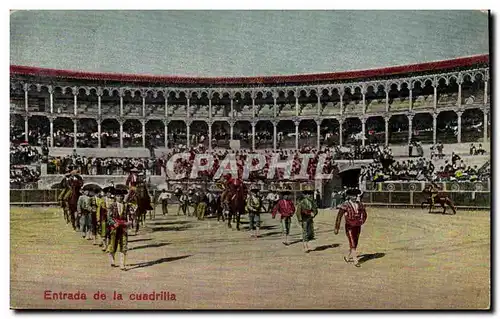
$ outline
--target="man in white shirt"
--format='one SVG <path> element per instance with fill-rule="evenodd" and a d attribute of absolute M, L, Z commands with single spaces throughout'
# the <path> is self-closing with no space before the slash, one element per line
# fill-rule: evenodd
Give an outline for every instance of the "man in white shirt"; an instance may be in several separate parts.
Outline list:
<path fill-rule="evenodd" d="M 168 213 L 168 199 L 172 198 L 171 197 L 171 194 L 167 193 L 165 189 L 163 189 L 160 194 L 158 198 L 158 201 L 161 205 L 162 209 L 162 213 L 163 215 L 167 215 Z"/>

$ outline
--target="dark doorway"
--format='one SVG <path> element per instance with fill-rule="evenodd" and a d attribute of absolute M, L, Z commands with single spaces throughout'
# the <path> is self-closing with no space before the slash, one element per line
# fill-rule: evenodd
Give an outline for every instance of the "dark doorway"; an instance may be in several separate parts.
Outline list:
<path fill-rule="evenodd" d="M 359 175 L 361 170 L 359 169 L 350 169 L 345 171 L 344 171 L 339 174 L 341 178 L 342 187 L 346 186 L 347 187 L 359 187 Z"/>

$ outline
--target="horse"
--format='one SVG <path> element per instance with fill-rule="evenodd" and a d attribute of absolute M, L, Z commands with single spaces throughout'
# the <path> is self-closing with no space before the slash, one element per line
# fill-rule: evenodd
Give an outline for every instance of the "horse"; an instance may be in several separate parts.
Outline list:
<path fill-rule="evenodd" d="M 69 180 L 70 190 L 71 194 L 67 198 L 67 207 L 72 226 L 76 230 L 79 225 L 79 221 L 76 217 L 77 209 L 77 203 L 80 196 L 80 191 L 83 185 L 83 180 L 80 175 L 75 175 Z"/>
<path fill-rule="evenodd" d="M 243 185 L 230 187 L 225 190 L 221 196 L 221 201 L 223 208 L 227 213 L 228 227 L 232 228 L 231 222 L 234 216 L 236 219 L 236 229 L 240 231 L 240 220 L 241 216 L 245 211 L 245 203 L 246 193 Z"/>
<path fill-rule="evenodd" d="M 446 206 L 449 206 L 452 210 L 454 216 L 456 213 L 456 208 L 450 198 L 444 194 L 440 193 L 438 193 L 435 197 L 434 202 L 435 200 L 435 204 L 439 204 L 443 209 L 443 210 L 442 214 L 446 214 Z M 425 189 L 421 192 L 428 196 L 427 200 L 421 203 L 421 207 L 423 210 L 426 205 L 429 205 L 429 213 L 431 213 L 434 206 L 432 203 L 432 197 L 431 199 L 432 194 L 429 190 Z"/>
<path fill-rule="evenodd" d="M 137 233 L 141 224 L 144 225 L 146 219 L 146 215 L 148 211 L 153 210 L 151 204 L 151 200 L 146 184 L 140 183 L 142 184 L 137 185 L 136 189 L 130 194 L 130 198 L 127 198 L 128 207 L 129 211 L 128 213 L 132 220 L 133 224 L 135 228 L 135 233 Z"/>

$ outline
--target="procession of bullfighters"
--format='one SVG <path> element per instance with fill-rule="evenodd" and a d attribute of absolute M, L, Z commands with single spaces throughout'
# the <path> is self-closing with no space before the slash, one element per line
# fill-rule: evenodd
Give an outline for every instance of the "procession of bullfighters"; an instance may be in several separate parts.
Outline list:
<path fill-rule="evenodd" d="M 277 51 L 268 52 L 270 61 L 287 65 L 287 72 L 254 62 L 243 63 L 236 49 L 227 54 L 240 62 L 216 69 L 222 53 L 212 46 L 204 46 L 203 67 L 170 51 L 170 60 L 162 58 L 164 47 L 148 42 L 160 63 L 150 66 L 133 44 L 116 43 L 130 65 L 114 62 L 115 56 L 98 53 L 103 64 L 93 62 L 94 56 L 82 58 L 80 67 L 62 58 L 55 67 L 49 62 L 60 54 L 53 44 L 50 58 L 24 56 L 26 42 L 21 38 L 32 28 L 47 28 L 46 47 L 53 43 L 50 26 L 61 25 L 69 36 L 88 26 L 127 21 L 135 33 L 155 31 L 156 38 L 189 46 L 185 36 L 173 33 L 166 37 L 160 30 L 177 28 L 192 17 L 188 11 L 101 11 L 19 11 L 11 16 L 10 119 L 10 300 L 12 309 L 406 309 L 491 309 L 491 92 L 487 12 L 398 11 L 379 13 L 405 27 L 412 18 L 426 36 L 423 20 L 446 26 L 446 19 L 472 19 L 477 25 L 463 30 L 479 40 L 463 51 L 443 56 L 445 44 L 428 37 L 429 50 L 426 56 L 393 56 L 389 60 L 372 45 L 379 61 L 374 64 L 358 56 L 336 64 L 333 74 L 328 59 L 308 66 L 308 72 L 282 56 L 289 47 L 276 38 Z M 210 23 L 227 16 L 260 34 L 275 38 L 275 30 L 303 31 L 287 21 L 297 16 L 318 22 L 351 15 L 357 21 L 364 21 L 375 12 L 306 12 L 199 11 L 193 29 L 208 38 L 210 32 L 251 34 Z M 342 28 L 342 22 L 326 23 L 324 31 Z M 95 40 L 98 47 L 106 33 L 98 28 Z M 67 53 L 82 50 L 68 39 Z M 113 27 L 117 40 L 128 32 Z M 291 56 L 304 55 L 299 46 L 290 52 Z M 324 43 L 322 49 L 327 53 L 333 44 Z"/>

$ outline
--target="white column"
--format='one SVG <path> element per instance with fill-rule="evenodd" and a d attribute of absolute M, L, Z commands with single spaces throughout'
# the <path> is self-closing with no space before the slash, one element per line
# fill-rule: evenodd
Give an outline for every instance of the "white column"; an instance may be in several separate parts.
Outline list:
<path fill-rule="evenodd" d="M 340 101 L 340 114 L 342 117 L 343 113 L 343 92 L 339 91 Z"/>
<path fill-rule="evenodd" d="M 146 117 L 146 103 L 145 96 L 142 96 L 142 116 L 145 117 Z"/>
<path fill-rule="evenodd" d="M 234 124 L 235 123 L 230 122 L 232 123 L 228 123 L 230 124 L 230 140 L 233 140 Z"/>
<path fill-rule="evenodd" d="M 53 92 L 51 89 L 49 92 L 50 111 L 51 115 L 53 112 Z"/>
<path fill-rule="evenodd" d="M 28 84 L 26 84 L 24 85 L 25 101 L 25 110 L 27 113 L 29 108 L 28 105 L 28 92 L 29 88 Z"/>
<path fill-rule="evenodd" d="M 319 150 L 321 146 L 321 129 L 320 131 L 321 125 L 320 120 L 318 120 L 317 122 L 316 120 L 317 128 L 317 149 Z"/>
<path fill-rule="evenodd" d="M 390 117 L 386 117 L 384 118 L 385 120 L 385 146 L 388 146 L 389 144 L 389 123 Z"/>
<path fill-rule="evenodd" d="M 141 121 L 142 127 L 142 147 L 145 148 L 146 146 L 146 121 L 144 120 Z"/>
<path fill-rule="evenodd" d="M 488 127 L 488 110 L 483 110 L 484 117 L 483 128 L 483 143 L 486 143 L 487 141 L 488 135 L 487 131 Z"/>
<path fill-rule="evenodd" d="M 362 146 L 365 146 L 366 130 L 366 118 L 361 118 L 362 126 L 362 135 L 363 137 L 362 142 Z"/>
<path fill-rule="evenodd" d="M 168 148 L 168 122 L 166 119 L 164 122 L 164 142 L 165 148 L 169 149 Z"/>
<path fill-rule="evenodd" d="M 462 118 L 461 119 L 463 112 L 459 111 L 458 113 L 457 111 L 457 124 L 458 128 L 457 141 L 459 143 L 461 143 L 461 132 L 462 124 L 461 126 Z"/>
<path fill-rule="evenodd" d="M 120 148 L 123 148 L 123 121 L 120 120 L 119 122 L 120 128 L 119 126 L 120 130 Z"/>
<path fill-rule="evenodd" d="M 434 84 L 433 87 L 434 85 L 434 107 L 436 110 L 437 106 L 437 85 Z"/>
<path fill-rule="evenodd" d="M 362 98 L 363 114 L 367 113 L 366 112 L 366 99 L 365 92 L 362 92 Z"/>
<path fill-rule="evenodd" d="M 252 151 L 255 151 L 255 131 L 256 123 L 254 122 L 251 123 L 252 129 Z"/>
<path fill-rule="evenodd" d="M 77 107 L 77 96 L 78 92 L 76 92 L 76 88 L 73 92 L 74 96 L 74 115 L 76 116 L 78 114 Z"/>
<path fill-rule="evenodd" d="M 252 118 L 255 118 L 255 98 L 252 97 Z"/>
<path fill-rule="evenodd" d="M 273 150 L 276 151 L 277 147 L 277 123 L 273 121 Z"/>
<path fill-rule="evenodd" d="M 187 98 L 187 108 L 186 106 L 187 112 L 187 117 L 189 118 L 191 117 L 190 110 L 190 100 L 191 99 Z"/>
<path fill-rule="evenodd" d="M 27 143 L 28 141 L 29 130 L 28 125 L 28 116 L 25 116 L 25 139 Z"/>
<path fill-rule="evenodd" d="M 459 106 L 460 107 L 462 103 L 462 90 L 461 83 L 458 83 L 458 95 L 457 106 Z"/>
<path fill-rule="evenodd" d="M 54 144 L 53 139 L 54 139 L 53 124 L 54 119 L 53 118 L 49 118 L 50 132 L 50 143 L 49 147 L 54 147 Z"/>
<path fill-rule="evenodd" d="M 298 149 L 299 147 L 299 122 L 297 121 L 295 121 L 295 149 Z"/>
<path fill-rule="evenodd" d="M 230 118 L 233 118 L 234 116 L 234 103 L 233 98 L 234 97 L 230 96 Z"/>
<path fill-rule="evenodd" d="M 388 112 L 389 112 L 389 92 L 388 88 L 385 89 L 386 93 L 386 107 L 385 111 Z"/>
<path fill-rule="evenodd" d="M 343 142 L 343 132 L 342 128 L 343 124 L 343 119 L 340 119 L 339 122 L 339 146 L 342 146 Z"/>
<path fill-rule="evenodd" d="M 320 116 L 321 114 L 321 96 L 318 92 L 317 101 L 317 115 Z"/>
<path fill-rule="evenodd" d="M 295 116 L 298 117 L 299 115 L 299 100 L 297 96 L 295 96 Z"/>
<path fill-rule="evenodd" d="M 74 127 L 74 147 L 76 150 L 77 146 L 77 121 L 78 121 L 77 119 L 73 119 Z M 76 98 L 76 95 L 75 96 Z"/>
<path fill-rule="evenodd" d="M 190 146 L 190 125 L 191 123 L 187 121 L 186 122 L 186 131 L 187 135 L 186 133 L 187 141 L 187 148 L 191 147 Z"/>
<path fill-rule="evenodd" d="M 101 95 L 99 93 L 98 96 L 98 116 L 101 117 L 102 113 L 101 99 Z"/>
<path fill-rule="evenodd" d="M 436 144 L 437 140 L 437 119 L 438 115 L 439 114 L 435 113 L 433 115 L 433 144 Z"/>
<path fill-rule="evenodd" d="M 410 84 L 409 89 L 409 111 L 411 111 L 413 106 L 412 103 L 413 105 L 412 89 Z"/>
<path fill-rule="evenodd" d="M 275 119 L 277 116 L 277 100 L 278 99 L 274 98 L 274 105 L 273 110 Z"/>
<path fill-rule="evenodd" d="M 489 81 L 485 80 L 484 93 L 484 105 L 487 105 L 488 101 L 488 82 Z"/>
<path fill-rule="evenodd" d="M 98 148 L 101 148 L 101 120 L 99 119 L 97 120 L 98 136 Z"/>
<path fill-rule="evenodd" d="M 120 95 L 120 117 L 123 117 L 123 97 L 121 92 Z"/>
<path fill-rule="evenodd" d="M 408 125 L 409 123 L 408 130 L 409 130 L 408 133 L 408 142 L 410 142 L 412 138 L 413 132 L 413 117 L 415 116 L 411 115 L 408 115 Z"/>
<path fill-rule="evenodd" d="M 208 135 L 209 147 L 208 147 L 210 151 L 212 148 L 212 123 L 213 122 L 209 121 L 208 130 Z"/>

